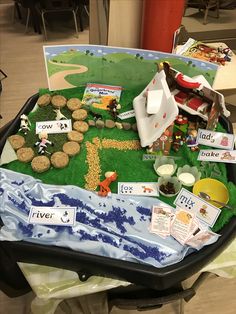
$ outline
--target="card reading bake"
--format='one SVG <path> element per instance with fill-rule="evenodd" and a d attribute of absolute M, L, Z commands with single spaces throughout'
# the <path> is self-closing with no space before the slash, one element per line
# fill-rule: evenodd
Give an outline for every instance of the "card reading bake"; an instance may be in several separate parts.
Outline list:
<path fill-rule="evenodd" d="M 234 141 L 235 139 L 233 134 L 217 132 L 212 131 L 203 129 L 198 129 L 197 142 L 199 144 L 205 145 L 207 146 L 225 149 L 232 150 L 234 147 Z"/>
<path fill-rule="evenodd" d="M 220 209 L 212 205 L 201 198 L 195 195 L 187 190 L 183 188 L 182 188 L 180 192 L 174 202 L 175 205 L 181 208 L 192 212 L 195 213 L 196 217 L 203 222 L 212 227 L 215 223 L 217 219 L 220 214 Z"/>
<path fill-rule="evenodd" d="M 72 129 L 72 127 L 71 120 L 61 120 L 59 121 L 54 120 L 50 121 L 44 121 L 36 122 L 36 134 L 38 134 L 42 132 L 45 132 L 49 134 L 63 133 L 67 133 L 71 131 Z"/>
<path fill-rule="evenodd" d="M 230 150 L 232 151 L 226 150 L 218 150 L 214 149 L 216 150 L 200 150 L 197 160 L 204 161 L 220 162 L 227 163 L 236 163 L 236 150 Z"/>

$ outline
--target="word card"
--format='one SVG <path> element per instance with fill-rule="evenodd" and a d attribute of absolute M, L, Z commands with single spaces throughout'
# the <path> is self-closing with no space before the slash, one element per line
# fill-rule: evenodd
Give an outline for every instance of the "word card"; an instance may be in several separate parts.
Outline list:
<path fill-rule="evenodd" d="M 170 235 L 171 221 L 172 212 L 171 208 L 167 207 L 159 206 L 153 206 L 152 211 L 151 224 L 150 228 L 150 232 L 155 233 L 162 237 L 165 237 Z"/>
<path fill-rule="evenodd" d="M 199 154 L 197 159 L 201 161 L 211 161 L 215 162 L 232 163 L 236 163 L 236 150 L 230 150 L 232 151 L 226 150 L 200 150 Z"/>
<path fill-rule="evenodd" d="M 191 237 L 186 241 L 186 244 L 196 249 L 199 249 L 207 243 L 210 244 L 208 243 L 216 237 L 219 237 L 219 234 L 217 234 L 209 230 L 199 230 L 199 232 L 198 232 Z"/>
<path fill-rule="evenodd" d="M 135 112 L 134 110 L 130 110 L 119 114 L 118 117 L 119 119 L 124 120 L 135 116 Z"/>
<path fill-rule="evenodd" d="M 198 129 L 197 142 L 199 144 L 200 144 L 213 147 L 227 149 L 232 150 L 234 147 L 234 135 L 232 134 L 217 132 L 212 131 L 203 129 Z"/>
<path fill-rule="evenodd" d="M 195 195 L 187 190 L 183 188 L 182 188 L 180 192 L 174 202 L 175 205 L 179 207 L 189 211 L 195 214 L 197 218 L 208 225 L 212 227 L 215 223 L 217 219 L 220 214 L 220 209 L 212 205 L 201 198 Z"/>
<path fill-rule="evenodd" d="M 182 209 L 179 209 L 175 214 L 175 216 L 171 224 L 171 235 L 179 242 L 183 245 L 184 245 L 187 240 L 190 236 L 192 229 L 192 223 L 194 218 L 194 214 Z"/>
<path fill-rule="evenodd" d="M 28 219 L 28 223 L 32 224 L 51 225 L 73 226 L 75 223 L 76 211 L 76 207 L 46 207 L 34 206 L 32 207 L 31 207 Z"/>
<path fill-rule="evenodd" d="M 150 196 L 159 196 L 158 186 L 157 182 L 118 182 L 118 194 L 127 195 L 131 195 Z"/>
<path fill-rule="evenodd" d="M 63 133 L 67 133 L 71 131 L 72 129 L 72 127 L 71 120 L 64 120 L 56 121 L 58 120 L 54 120 L 52 121 L 44 121 L 36 122 L 36 134 L 38 134 L 41 132 L 47 132 L 48 134 Z"/>

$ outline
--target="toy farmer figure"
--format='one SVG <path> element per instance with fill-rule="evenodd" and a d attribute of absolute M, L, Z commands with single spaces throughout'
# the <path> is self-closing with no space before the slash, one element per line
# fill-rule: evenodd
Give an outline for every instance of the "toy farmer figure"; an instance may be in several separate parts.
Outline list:
<path fill-rule="evenodd" d="M 48 139 L 48 134 L 45 132 L 40 132 L 38 136 L 39 136 L 39 141 L 37 141 L 34 145 L 35 147 L 38 146 L 38 153 L 42 155 L 43 154 L 46 152 L 46 153 L 50 154 L 52 154 L 47 151 L 46 150 L 48 144 L 52 146 L 55 145 L 50 141 Z"/>

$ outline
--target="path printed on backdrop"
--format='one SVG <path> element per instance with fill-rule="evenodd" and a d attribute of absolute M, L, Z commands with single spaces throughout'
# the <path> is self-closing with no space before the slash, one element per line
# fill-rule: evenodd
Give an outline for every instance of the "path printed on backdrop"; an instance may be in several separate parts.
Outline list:
<path fill-rule="evenodd" d="M 84 66 L 85 65 L 71 64 L 66 64 L 54 62 L 50 60 L 49 59 L 49 63 L 59 66 L 75 67 L 75 69 L 65 70 L 60 71 L 53 74 L 48 78 L 49 88 L 51 90 L 56 90 L 69 88 L 73 88 L 76 86 L 71 84 L 65 79 L 67 77 L 66 76 L 74 74 L 80 74 L 88 71 L 88 67 Z"/>

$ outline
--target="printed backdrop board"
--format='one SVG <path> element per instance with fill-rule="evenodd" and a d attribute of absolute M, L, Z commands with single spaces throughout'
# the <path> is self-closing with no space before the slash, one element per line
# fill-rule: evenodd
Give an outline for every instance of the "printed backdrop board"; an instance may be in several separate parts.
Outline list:
<path fill-rule="evenodd" d="M 120 85 L 125 88 L 139 87 L 142 88 L 149 82 L 157 71 L 159 63 L 165 61 L 170 62 L 171 66 L 177 70 L 182 72 L 186 75 L 191 77 L 202 74 L 212 86 L 218 67 L 216 64 L 178 55 L 148 50 L 90 45 L 56 45 L 43 47 L 49 90 L 58 90 L 71 88 L 80 86 L 84 86 L 89 82 L 116 85 Z"/>

